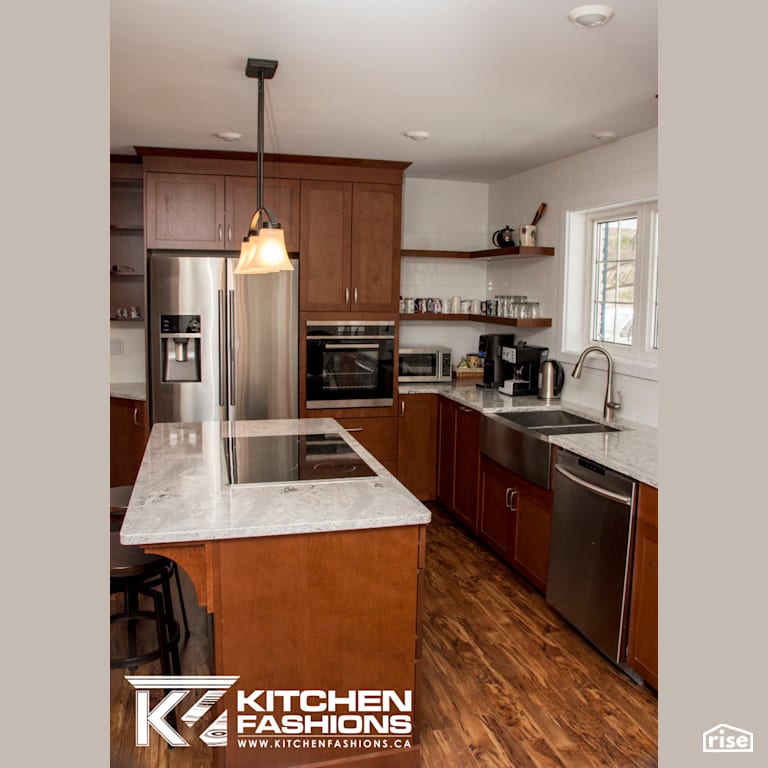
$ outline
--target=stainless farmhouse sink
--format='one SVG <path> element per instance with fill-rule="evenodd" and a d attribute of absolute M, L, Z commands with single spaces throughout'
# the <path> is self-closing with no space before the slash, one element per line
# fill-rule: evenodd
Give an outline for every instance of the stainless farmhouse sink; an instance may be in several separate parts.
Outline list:
<path fill-rule="evenodd" d="M 566 411 L 558 410 L 484 414 L 480 426 L 480 448 L 482 453 L 511 471 L 547 489 L 551 488 L 551 468 L 552 446 L 546 437 L 550 435 L 570 435 L 619 431 L 618 427 L 612 427 Z"/>
<path fill-rule="evenodd" d="M 545 434 L 582 434 L 600 432 L 609 432 L 620 431 L 617 427 L 609 426 L 569 412 L 560 410 L 561 411 L 534 411 L 514 413 L 497 414 L 504 419 L 531 430 Z"/>

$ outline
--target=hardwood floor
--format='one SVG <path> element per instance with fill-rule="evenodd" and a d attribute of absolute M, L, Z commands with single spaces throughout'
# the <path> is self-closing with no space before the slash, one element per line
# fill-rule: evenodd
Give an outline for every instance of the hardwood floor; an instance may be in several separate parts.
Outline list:
<path fill-rule="evenodd" d="M 559 618 L 537 591 L 471 537 L 437 505 L 430 505 L 434 519 L 428 529 L 423 628 L 423 667 L 421 717 L 422 768 L 649 768 L 657 765 L 657 699 L 648 688 L 636 685 Z M 122 670 L 111 671 L 111 766 L 117 768 L 208 768 L 212 763 L 211 749 L 195 738 L 188 748 L 168 749 L 156 738 L 147 749 L 134 747 L 133 691 L 124 679 Z M 198 606 L 189 581 L 182 575 L 192 635 L 181 650 L 183 674 L 209 674 L 207 616 Z M 137 669 L 137 674 L 160 674 L 158 663 Z"/>

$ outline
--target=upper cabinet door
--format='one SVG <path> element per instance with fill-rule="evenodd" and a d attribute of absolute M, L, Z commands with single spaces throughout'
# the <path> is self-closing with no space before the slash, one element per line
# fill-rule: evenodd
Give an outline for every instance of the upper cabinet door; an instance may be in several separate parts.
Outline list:
<path fill-rule="evenodd" d="M 258 194 L 258 181 L 256 177 L 248 177 L 228 176 L 226 180 L 226 216 L 225 245 L 226 250 L 240 250 L 241 245 L 249 230 L 250 222 L 256 210 Z M 285 235 L 286 249 L 290 252 L 299 252 L 300 191 L 300 181 L 291 179 L 278 179 L 264 178 L 264 205 L 281 225 Z"/>
<path fill-rule="evenodd" d="M 302 181 L 301 186 L 301 221 L 300 254 L 301 267 L 300 290 L 300 304 L 302 311 L 349 311 L 352 296 L 349 283 L 351 250 L 352 186 L 350 182 Z"/>
<path fill-rule="evenodd" d="M 146 232 L 147 248 L 172 248 L 220 250 L 224 248 L 225 229 L 224 225 L 225 181 L 223 176 L 191 174 L 169 174 L 148 172 L 146 176 Z"/>
<path fill-rule="evenodd" d="M 402 187 L 398 185 L 355 183 L 353 187 L 352 232 L 352 259 L 350 285 L 352 310 L 398 312 L 400 280 L 401 205 Z"/>

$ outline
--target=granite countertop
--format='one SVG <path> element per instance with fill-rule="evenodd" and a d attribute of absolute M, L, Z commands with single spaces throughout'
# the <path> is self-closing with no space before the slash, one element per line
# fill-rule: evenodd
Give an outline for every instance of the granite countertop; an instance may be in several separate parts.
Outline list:
<path fill-rule="evenodd" d="M 617 432 L 570 435 L 551 435 L 546 438 L 550 443 L 578 454 L 654 487 L 658 487 L 657 429 L 618 417 L 610 423 L 622 429 Z M 399 389 L 400 394 L 419 393 L 438 393 L 483 413 L 499 413 L 538 410 L 567 410 L 598 422 L 604 422 L 601 411 L 586 409 L 582 406 L 563 401 L 547 405 L 535 396 L 506 396 L 494 389 L 479 388 L 473 383 L 454 383 L 440 384 L 400 384 Z"/>
<path fill-rule="evenodd" d="M 110 397 L 122 398 L 135 400 L 146 401 L 147 397 L 145 382 L 128 382 L 114 383 L 110 382 Z"/>
<path fill-rule="evenodd" d="M 183 542 L 424 524 L 431 520 L 430 511 L 386 470 L 370 453 L 333 419 L 301 419 L 189 423 L 158 423 L 153 427 L 120 533 L 120 542 L 131 545 Z M 259 435 L 340 434 L 377 475 L 370 477 L 328 480 L 265 483 L 250 485 L 229 485 L 223 454 L 223 438 Z"/>

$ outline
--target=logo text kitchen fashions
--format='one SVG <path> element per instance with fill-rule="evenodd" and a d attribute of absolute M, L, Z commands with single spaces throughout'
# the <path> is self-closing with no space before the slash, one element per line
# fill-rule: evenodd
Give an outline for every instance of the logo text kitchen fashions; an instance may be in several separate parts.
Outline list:
<path fill-rule="evenodd" d="M 310 738 L 330 737 L 325 743 L 341 749 L 359 747 L 365 739 L 375 737 L 382 747 L 406 748 L 411 746 L 413 701 L 412 691 L 378 690 L 361 689 L 338 692 L 334 690 L 237 690 L 236 736 L 238 746 L 263 747 L 268 743 L 271 748 L 292 748 Z M 190 745 L 166 719 L 193 689 L 204 691 L 179 718 L 186 726 L 191 727 L 198 723 L 237 681 L 240 676 L 125 676 L 136 691 L 136 747 L 149 747 L 151 729 L 173 747 L 182 747 Z M 228 713 L 225 709 L 198 737 L 209 747 L 225 747 L 228 742 Z M 159 703 L 151 708 L 150 693 L 159 690 L 169 691 Z"/>

